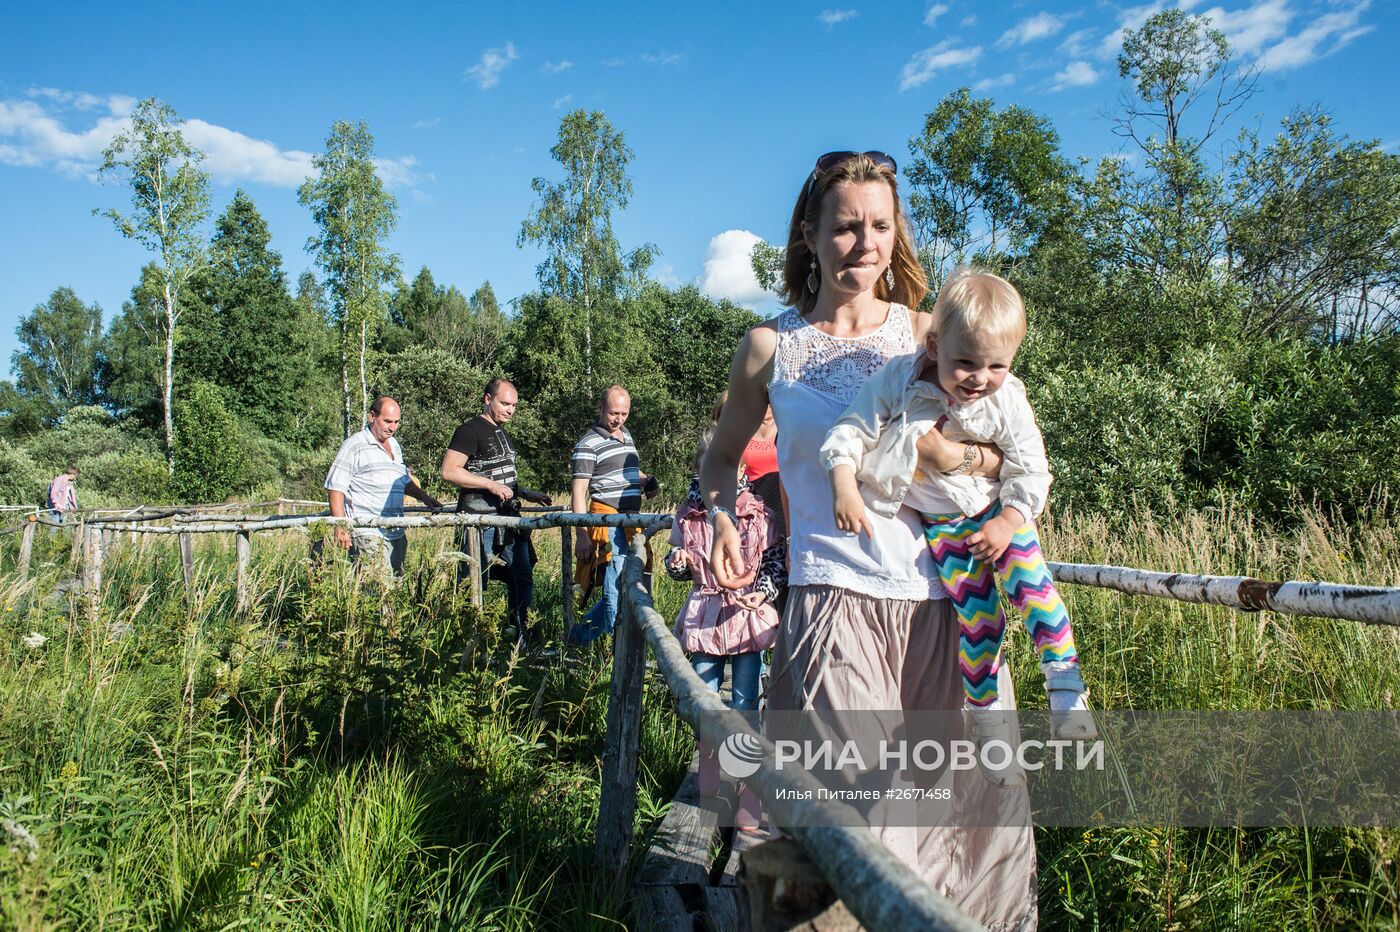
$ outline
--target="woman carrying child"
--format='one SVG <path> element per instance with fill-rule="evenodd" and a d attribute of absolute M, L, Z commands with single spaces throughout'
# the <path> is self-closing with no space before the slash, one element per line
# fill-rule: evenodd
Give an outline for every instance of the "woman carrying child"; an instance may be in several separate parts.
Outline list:
<path fill-rule="evenodd" d="M 771 404 L 777 428 L 778 461 L 789 506 L 789 595 L 775 644 L 769 710 L 957 710 L 963 698 L 958 661 L 958 624 L 929 558 L 917 515 L 906 509 L 891 516 L 871 513 L 868 534 L 851 534 L 836 527 L 830 481 L 817 453 L 826 435 L 864 383 L 894 357 L 912 353 L 929 327 L 929 316 L 911 312 L 928 290 L 899 205 L 894 160 L 884 153 L 835 152 L 820 157 L 808 175 L 792 214 L 783 280 L 791 309 L 747 332 L 731 365 L 729 397 L 701 470 L 701 485 L 715 532 L 710 564 L 718 585 L 735 588 L 748 584 L 758 567 L 744 553 L 735 513 L 738 469 L 744 448 Z M 1028 822 L 984 822 L 919 827 L 910 849 L 899 826 L 873 826 L 884 841 L 937 891 L 989 929 L 1032 928 L 1037 914 L 1034 841 Z M 922 469 L 950 472 L 964 462 L 965 448 L 932 430 L 917 443 Z M 963 773 L 953 793 L 960 808 L 997 807 L 992 787 L 977 774 Z M 1001 461 L 994 447 L 974 447 L 985 474 L 995 475 Z M 1014 708 L 1011 680 L 1003 676 L 1002 701 Z M 1023 788 L 1015 807 L 1029 816 Z"/>
<path fill-rule="evenodd" d="M 960 619 L 960 667 L 967 710 L 1002 710 L 997 682 L 1006 620 L 996 585 L 999 578 L 1022 617 L 1042 664 L 1056 738 L 1087 738 L 1096 732 L 1087 708 L 1070 621 L 1042 555 L 1033 521 L 1045 506 L 1052 481 L 1042 439 L 1022 383 L 1009 370 L 1026 332 L 1024 304 L 1012 284 L 989 272 L 963 267 L 948 276 L 934 304 L 934 322 L 920 351 L 893 360 L 866 383 L 829 432 L 819 454 L 831 477 L 835 526 L 850 533 L 864 530 L 868 509 L 891 516 L 904 504 L 919 512 L 931 555 Z M 941 422 L 950 420 L 966 439 L 994 443 L 1005 458 L 998 479 L 971 475 L 978 447 L 967 445 L 965 462 L 948 474 L 919 471 L 915 442 Z M 973 729 L 982 737 L 999 736 L 1006 726 L 1005 716 L 976 716 Z"/>

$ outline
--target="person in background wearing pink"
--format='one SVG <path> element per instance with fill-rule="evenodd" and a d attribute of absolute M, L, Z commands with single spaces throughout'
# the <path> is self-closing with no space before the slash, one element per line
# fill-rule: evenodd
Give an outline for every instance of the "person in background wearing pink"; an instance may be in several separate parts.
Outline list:
<path fill-rule="evenodd" d="M 69 466 L 51 481 L 48 491 L 47 504 L 53 518 L 61 522 L 67 521 L 68 513 L 75 512 L 78 506 L 76 494 L 75 483 L 80 471 L 76 466 Z"/>
<path fill-rule="evenodd" d="M 737 711 L 753 711 L 758 709 L 763 651 L 774 645 L 779 619 L 777 604 L 786 585 L 784 538 L 776 533 L 773 513 L 740 476 L 735 508 L 741 549 L 749 561 L 760 568 L 756 577 L 740 589 L 723 588 L 716 583 L 710 562 L 713 533 L 696 475 L 692 477 L 688 496 L 675 513 L 670 536 L 672 548 L 664 564 L 671 579 L 692 581 L 691 593 L 677 616 L 675 629 L 680 645 L 689 654 L 694 671 L 712 690 L 719 692 L 726 665 L 730 666 L 731 707 Z M 718 794 L 720 779 L 719 766 L 714 750 L 699 743 L 698 789 L 704 797 Z M 758 828 L 761 809 L 757 796 L 746 785 L 741 788 L 734 823 L 741 829 Z M 714 408 L 710 428 L 701 440 L 696 456 L 697 467 L 708 445 L 726 396 L 721 395 Z"/>

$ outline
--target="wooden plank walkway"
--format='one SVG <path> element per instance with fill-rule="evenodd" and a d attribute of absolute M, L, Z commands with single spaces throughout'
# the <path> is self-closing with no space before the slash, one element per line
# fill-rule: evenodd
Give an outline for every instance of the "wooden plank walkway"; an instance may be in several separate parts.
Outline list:
<path fill-rule="evenodd" d="M 774 836 L 769 827 L 751 833 L 720 826 L 719 812 L 733 804 L 734 786 L 726 784 L 730 795 L 703 801 L 698 794 L 697 765 L 695 759 L 675 794 L 669 810 L 638 871 L 631 897 L 637 929 L 643 932 L 695 932 L 699 930 L 733 930 L 740 927 L 740 899 L 742 892 L 737 876 L 741 854 Z"/>

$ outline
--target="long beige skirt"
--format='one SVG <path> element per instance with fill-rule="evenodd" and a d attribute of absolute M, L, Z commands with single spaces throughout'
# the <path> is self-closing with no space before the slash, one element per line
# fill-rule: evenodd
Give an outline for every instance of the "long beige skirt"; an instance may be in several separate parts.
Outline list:
<path fill-rule="evenodd" d="M 958 662 L 959 635 L 956 617 L 949 600 L 916 601 L 881 599 L 830 586 L 792 587 L 774 650 L 768 705 L 773 710 L 959 710 L 964 702 Z M 1025 788 L 1009 791 L 993 786 L 981 772 L 965 770 L 950 775 L 960 820 L 971 825 L 872 826 L 885 843 L 936 890 L 990 930 L 1033 930 L 1037 924 L 1037 886 L 1034 838 Z M 1010 708 L 1015 708 L 1014 688 L 1003 664 L 997 689 Z"/>

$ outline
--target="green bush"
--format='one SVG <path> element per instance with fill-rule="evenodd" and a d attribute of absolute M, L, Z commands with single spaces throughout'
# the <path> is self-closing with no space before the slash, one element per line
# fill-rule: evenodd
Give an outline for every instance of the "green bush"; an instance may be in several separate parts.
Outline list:
<path fill-rule="evenodd" d="M 154 451 L 132 449 L 121 452 L 113 451 L 80 461 L 80 493 L 83 505 L 125 505 L 148 504 L 168 501 L 171 493 L 168 471 L 164 458 Z"/>
<path fill-rule="evenodd" d="M 456 428 L 466 420 L 480 413 L 481 399 L 489 376 L 439 348 L 412 347 L 386 360 L 376 394 L 392 396 L 402 407 L 402 425 L 397 434 L 407 463 L 422 482 L 438 474 L 443 454 Z"/>
<path fill-rule="evenodd" d="M 196 382 L 177 404 L 175 414 L 176 469 L 171 488 L 180 500 L 194 502 L 219 502 L 248 489 L 256 479 L 244 429 L 229 408 L 223 392 L 216 386 L 206 382 Z"/>
<path fill-rule="evenodd" d="M 46 496 L 49 479 L 24 449 L 0 439 L 0 504 L 41 504 Z"/>

